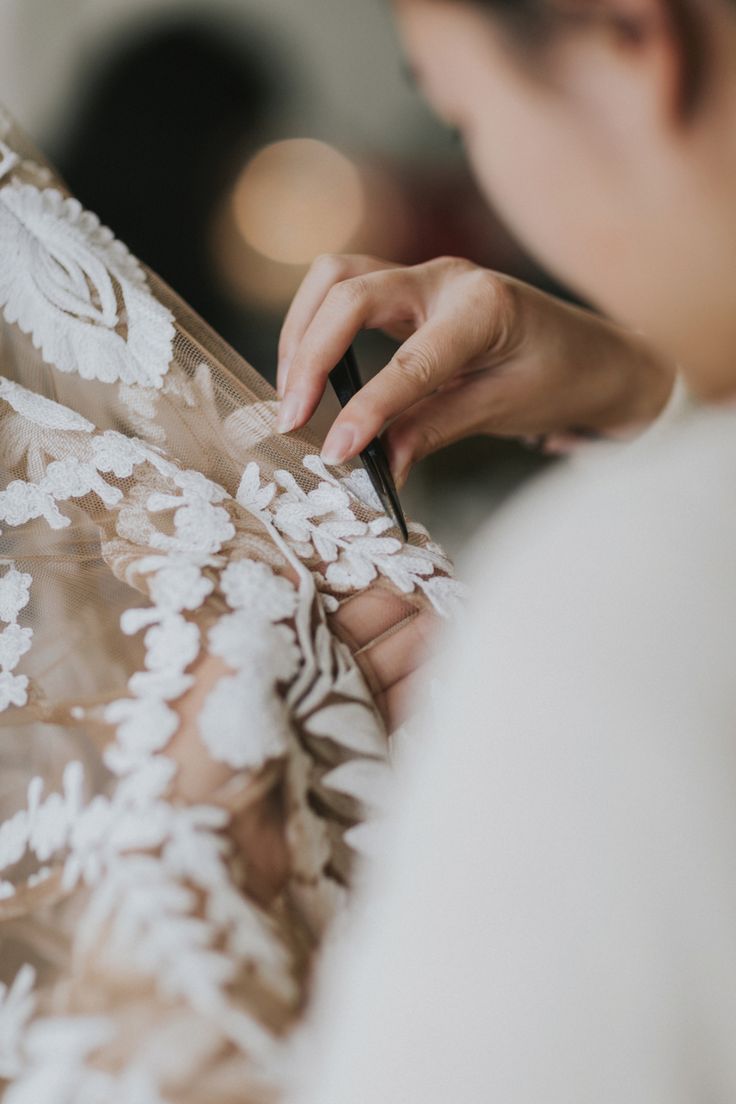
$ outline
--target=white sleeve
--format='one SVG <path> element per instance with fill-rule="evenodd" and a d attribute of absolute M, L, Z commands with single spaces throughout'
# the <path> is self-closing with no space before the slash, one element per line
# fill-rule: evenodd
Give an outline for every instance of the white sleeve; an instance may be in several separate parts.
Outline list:
<path fill-rule="evenodd" d="M 403 781 L 388 851 L 362 899 L 355 929 L 334 957 L 323 981 L 309 1084 L 297 1096 L 299 1104 L 637 1104 L 731 1103 L 736 1097 L 736 682 L 736 502 L 731 491 L 726 515 L 716 493 L 699 488 L 697 465 L 685 463 L 663 490 L 645 474 L 636 487 L 621 481 L 599 499 L 583 490 L 569 525 L 557 525 L 563 494 L 551 493 L 483 551 L 485 583 L 476 594 L 472 624 L 445 653 L 447 675 L 428 750 Z"/>
<path fill-rule="evenodd" d="M 678 371 L 675 377 L 672 391 L 666 404 L 655 420 L 637 437 L 633 443 L 642 442 L 648 446 L 651 440 L 667 432 L 671 427 L 684 418 L 696 408 L 697 404 L 690 393 L 682 373 Z"/>

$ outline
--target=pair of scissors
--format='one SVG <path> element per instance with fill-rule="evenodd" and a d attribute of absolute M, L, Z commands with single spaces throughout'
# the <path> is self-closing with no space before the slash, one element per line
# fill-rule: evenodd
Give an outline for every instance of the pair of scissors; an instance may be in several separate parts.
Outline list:
<path fill-rule="evenodd" d="M 409 534 L 406 522 L 384 448 L 378 438 L 374 438 L 360 454 L 360 458 L 367 471 L 374 489 L 380 500 L 386 513 L 393 519 L 402 535 L 404 541 L 408 541 Z M 330 381 L 341 406 L 345 407 L 362 386 L 359 370 L 353 349 L 349 347 L 346 353 L 330 374 Z"/>

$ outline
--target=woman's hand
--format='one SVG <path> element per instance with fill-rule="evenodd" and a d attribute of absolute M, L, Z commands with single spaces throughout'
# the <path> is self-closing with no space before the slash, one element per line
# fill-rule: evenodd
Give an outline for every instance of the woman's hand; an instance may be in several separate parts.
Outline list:
<path fill-rule="evenodd" d="M 652 421 L 665 405 L 674 383 L 674 370 L 659 359 L 640 338 L 587 311 L 569 305 L 520 282 L 456 258 L 440 258 L 414 267 L 398 266 L 367 256 L 324 256 L 315 261 L 296 296 L 285 320 L 280 340 L 278 387 L 282 400 L 279 427 L 283 433 L 302 426 L 314 412 L 331 371 L 361 328 L 379 328 L 403 343 L 386 367 L 367 383 L 338 416 L 322 447 L 326 463 L 340 463 L 354 456 L 388 425 L 385 442 L 395 477 L 401 484 L 414 461 L 458 439 L 477 434 L 558 439 L 580 432 L 600 434 L 630 430 Z"/>

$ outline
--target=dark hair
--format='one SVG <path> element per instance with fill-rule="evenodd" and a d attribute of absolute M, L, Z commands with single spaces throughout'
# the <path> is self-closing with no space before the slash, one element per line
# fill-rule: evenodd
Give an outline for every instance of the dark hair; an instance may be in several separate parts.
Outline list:
<path fill-rule="evenodd" d="M 474 0 L 478 5 L 496 11 L 508 21 L 517 23 L 521 27 L 525 26 L 529 28 L 538 23 L 549 23 L 553 15 L 554 4 L 547 0 Z"/>
<path fill-rule="evenodd" d="M 554 0 L 472 0 L 475 6 L 488 10 L 500 19 L 514 43 L 527 49 L 545 44 L 555 31 L 574 26 L 584 26 L 587 21 L 602 14 L 592 2 L 588 12 L 584 4 L 571 5 L 559 4 Z M 683 64 L 683 78 L 681 109 L 686 114 L 693 109 L 702 90 L 707 72 L 707 37 L 697 0 L 667 0 L 671 24 L 677 36 Z M 639 30 L 634 21 L 621 16 L 617 21 L 618 31 L 634 40 L 639 36 Z"/>

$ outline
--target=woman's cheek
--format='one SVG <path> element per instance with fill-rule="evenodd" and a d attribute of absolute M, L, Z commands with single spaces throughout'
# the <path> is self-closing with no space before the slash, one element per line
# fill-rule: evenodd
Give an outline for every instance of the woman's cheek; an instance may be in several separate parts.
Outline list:
<path fill-rule="evenodd" d="M 520 243 L 549 271 L 584 294 L 595 281 L 595 272 L 591 271 L 591 252 L 597 237 L 597 221 L 604 212 L 595 210 L 606 201 L 591 191 L 583 153 L 572 148 L 573 142 L 549 141 L 554 130 L 530 126 L 527 121 L 518 120 L 518 126 L 499 128 L 492 134 L 489 128 L 471 144 L 468 153 L 475 176 L 487 199 Z"/>

